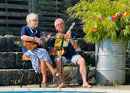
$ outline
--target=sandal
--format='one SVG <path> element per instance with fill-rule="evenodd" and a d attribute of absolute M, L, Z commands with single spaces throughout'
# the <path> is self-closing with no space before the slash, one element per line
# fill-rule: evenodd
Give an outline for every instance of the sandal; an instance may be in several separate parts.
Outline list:
<path fill-rule="evenodd" d="M 56 78 L 60 78 L 61 77 L 61 73 L 60 73 L 56 71 L 57 72 L 55 72 L 53 77 Z"/>
<path fill-rule="evenodd" d="M 48 87 L 47 84 L 48 83 L 43 83 L 42 82 L 41 87 L 46 88 Z"/>
<path fill-rule="evenodd" d="M 63 83 L 62 83 L 57 87 L 60 88 L 66 88 L 66 85 Z"/>
<path fill-rule="evenodd" d="M 92 86 L 88 84 L 87 86 L 82 86 L 82 88 L 92 88 Z"/>
<path fill-rule="evenodd" d="M 60 73 L 56 71 L 54 74 L 53 78 L 53 82 L 60 80 L 61 76 L 61 73 Z"/>

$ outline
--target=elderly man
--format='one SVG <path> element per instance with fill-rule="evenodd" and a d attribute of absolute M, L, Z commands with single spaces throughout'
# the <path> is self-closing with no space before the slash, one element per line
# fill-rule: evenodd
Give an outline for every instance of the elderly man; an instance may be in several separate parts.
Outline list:
<path fill-rule="evenodd" d="M 82 87 L 84 87 L 91 88 L 91 84 L 90 86 L 86 80 L 87 76 L 86 78 L 86 66 L 85 59 L 80 55 L 76 55 L 75 51 L 78 47 L 77 41 L 74 33 L 70 33 L 72 32 L 70 31 L 65 32 L 65 25 L 64 21 L 60 18 L 56 19 L 54 23 L 55 27 L 55 28 L 58 32 L 56 33 L 59 34 L 61 36 L 65 34 L 68 34 L 69 36 L 69 41 L 68 46 L 65 50 L 65 52 L 62 56 L 62 59 L 60 56 L 56 56 L 55 59 L 57 66 L 57 70 L 58 72 L 62 72 L 61 83 L 59 86 L 59 88 L 67 87 L 66 86 L 64 79 L 64 71 L 61 66 L 62 63 L 60 62 L 71 62 L 79 65 L 80 69 L 80 71 L 82 78 L 83 82 Z M 54 36 L 50 39 L 49 46 L 50 46 L 49 49 L 49 54 L 51 55 L 57 51 L 57 48 L 54 48 L 55 40 L 56 40 L 56 36 Z"/>

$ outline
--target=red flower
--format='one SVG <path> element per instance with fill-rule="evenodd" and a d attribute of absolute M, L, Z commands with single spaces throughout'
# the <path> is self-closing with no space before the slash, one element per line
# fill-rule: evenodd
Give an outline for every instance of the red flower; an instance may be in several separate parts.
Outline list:
<path fill-rule="evenodd" d="M 124 17 L 124 14 L 122 13 L 120 13 L 120 17 Z"/>
<path fill-rule="evenodd" d="M 95 27 L 94 26 L 93 31 L 97 31 L 97 27 Z"/>
<path fill-rule="evenodd" d="M 93 20 L 96 21 L 98 20 L 98 17 L 97 17 Z"/>

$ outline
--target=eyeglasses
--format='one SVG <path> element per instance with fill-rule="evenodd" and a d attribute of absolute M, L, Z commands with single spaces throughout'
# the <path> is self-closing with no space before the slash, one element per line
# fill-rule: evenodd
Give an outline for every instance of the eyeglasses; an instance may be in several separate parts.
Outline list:
<path fill-rule="evenodd" d="M 63 22 L 58 24 L 55 26 L 59 26 L 65 24 Z"/>
<path fill-rule="evenodd" d="M 40 20 L 32 20 L 30 21 L 38 22 Z"/>

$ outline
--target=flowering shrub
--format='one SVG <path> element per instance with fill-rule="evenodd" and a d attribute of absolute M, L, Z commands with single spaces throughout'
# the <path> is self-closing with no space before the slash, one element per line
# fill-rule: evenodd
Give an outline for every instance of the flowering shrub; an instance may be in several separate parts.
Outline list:
<path fill-rule="evenodd" d="M 91 42 L 91 43 L 103 41 L 109 39 L 115 41 L 120 40 L 129 41 L 130 39 L 130 0 L 80 0 L 79 2 L 72 7 L 68 8 L 67 11 L 71 19 L 72 18 L 76 18 L 80 20 L 83 25 L 83 31 L 84 31 L 86 35 L 85 36 L 85 41 L 87 42 Z"/>

